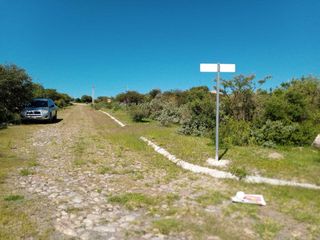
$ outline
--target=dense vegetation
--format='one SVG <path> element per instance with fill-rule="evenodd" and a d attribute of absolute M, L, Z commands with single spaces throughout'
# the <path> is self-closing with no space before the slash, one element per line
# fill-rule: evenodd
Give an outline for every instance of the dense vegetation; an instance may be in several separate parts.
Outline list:
<path fill-rule="evenodd" d="M 84 95 L 80 98 L 76 98 L 75 101 L 75 102 L 80 103 L 91 103 L 92 101 L 92 97 L 88 95 Z"/>
<path fill-rule="evenodd" d="M 24 106 L 33 98 L 41 97 L 53 99 L 59 107 L 63 107 L 69 105 L 72 99 L 69 95 L 62 93 L 57 92 L 55 89 L 45 89 L 41 84 L 33 83 L 31 78 L 24 69 L 20 68 L 15 65 L 0 65 L 0 122 L 19 122 L 20 118 L 19 113 Z"/>
<path fill-rule="evenodd" d="M 227 145 L 240 145 L 257 144 L 271 147 L 277 145 L 301 145 L 310 144 L 320 130 L 320 79 L 311 76 L 295 79 L 282 84 L 275 89 L 265 90 L 261 87 L 269 77 L 256 81 L 254 75 L 247 76 L 239 75 L 230 80 L 222 81 L 220 113 L 221 143 Z M 149 119 L 157 120 L 162 125 L 178 124 L 180 133 L 188 135 L 205 136 L 212 137 L 215 127 L 215 94 L 211 93 L 206 85 L 183 91 L 170 91 L 162 92 L 157 88 L 144 95 L 134 91 L 130 91 L 117 95 L 111 104 L 101 100 L 96 107 L 104 107 L 116 109 L 122 108 L 129 111 L 133 120 L 138 121 Z"/>

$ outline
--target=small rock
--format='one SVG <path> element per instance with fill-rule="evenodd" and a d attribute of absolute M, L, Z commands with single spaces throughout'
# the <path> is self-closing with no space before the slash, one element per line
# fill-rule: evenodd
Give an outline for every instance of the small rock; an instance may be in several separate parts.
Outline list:
<path fill-rule="evenodd" d="M 312 146 L 318 149 L 320 149 L 320 134 L 318 134 L 314 141 L 313 140 Z"/>
<path fill-rule="evenodd" d="M 83 222 L 87 228 L 89 228 L 93 226 L 93 221 L 89 219 L 85 219 Z"/>
<path fill-rule="evenodd" d="M 79 204 L 82 203 L 82 199 L 79 197 L 75 197 L 72 201 L 75 203 Z"/>
<path fill-rule="evenodd" d="M 64 216 L 68 215 L 68 213 L 64 211 L 63 212 L 62 210 L 61 215 Z"/>
<path fill-rule="evenodd" d="M 87 219 L 94 221 L 99 219 L 100 217 L 100 216 L 92 214 L 89 214 L 87 217 Z"/>
<path fill-rule="evenodd" d="M 275 152 L 273 152 L 269 154 L 268 157 L 270 159 L 283 159 L 283 155 L 279 153 Z"/>
<path fill-rule="evenodd" d="M 103 232 L 112 232 L 112 233 L 116 232 L 116 228 L 111 226 L 98 226 L 93 229 L 94 231 Z"/>
<path fill-rule="evenodd" d="M 208 235 L 207 240 L 220 240 L 220 237 L 216 236 L 209 236 Z"/>
<path fill-rule="evenodd" d="M 80 237 L 81 240 L 90 240 L 91 238 L 90 233 L 88 232 L 84 232 L 86 233 L 83 233 Z"/>
<path fill-rule="evenodd" d="M 76 232 L 69 226 L 70 225 L 63 222 L 59 222 L 61 223 L 57 223 L 55 226 L 56 230 L 66 235 L 72 236 L 75 237 L 77 236 Z"/>
<path fill-rule="evenodd" d="M 106 210 L 109 212 L 112 212 L 113 210 L 113 206 L 109 204 L 106 206 Z"/>
<path fill-rule="evenodd" d="M 130 222 L 135 220 L 135 216 L 131 215 L 130 215 L 123 217 L 123 220 L 129 222 Z"/>

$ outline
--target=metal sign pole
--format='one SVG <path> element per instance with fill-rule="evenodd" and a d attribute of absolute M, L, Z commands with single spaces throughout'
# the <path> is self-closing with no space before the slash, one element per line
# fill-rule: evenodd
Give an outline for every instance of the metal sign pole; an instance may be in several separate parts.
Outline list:
<path fill-rule="evenodd" d="M 219 64 L 202 63 L 204 64 L 200 64 L 200 72 L 217 72 L 217 80 L 216 99 L 216 151 L 215 160 L 218 161 L 219 159 L 219 152 L 218 154 L 219 146 L 219 106 L 220 86 L 220 72 L 235 72 L 235 68 L 236 68 L 235 64 L 223 64 L 217 63 Z"/>
<path fill-rule="evenodd" d="M 219 125 L 219 99 L 220 91 L 219 87 L 220 81 L 220 65 L 218 62 L 217 67 L 217 74 L 216 91 L 216 144 L 215 142 L 216 147 L 216 151 L 215 158 L 217 162 L 219 159 Z"/>

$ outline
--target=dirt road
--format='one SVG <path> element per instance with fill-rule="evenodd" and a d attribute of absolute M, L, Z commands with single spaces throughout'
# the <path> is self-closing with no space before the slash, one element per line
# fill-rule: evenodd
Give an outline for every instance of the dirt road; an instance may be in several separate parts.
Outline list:
<path fill-rule="evenodd" d="M 54 224 L 54 230 L 51 237 L 56 239 L 72 237 L 84 239 L 116 239 L 135 238 L 139 239 L 143 237 L 147 239 L 158 238 L 163 236 L 157 232 L 152 232 L 152 225 L 153 217 L 148 216 L 148 211 L 143 207 L 145 200 L 141 198 L 140 202 L 133 203 L 133 208 L 129 210 L 121 205 L 108 203 L 107 197 L 128 192 L 139 192 L 144 195 L 136 195 L 152 199 L 154 195 L 164 192 L 164 196 L 171 193 L 170 186 L 162 186 L 163 190 L 158 191 L 158 186 L 152 186 L 153 183 L 164 177 L 165 173 L 162 169 L 155 169 L 151 175 L 144 177 L 143 175 L 151 172 L 143 170 L 149 167 L 141 161 L 143 157 L 124 149 L 124 154 L 121 146 L 114 146 L 104 137 L 110 131 L 117 131 L 118 126 L 114 122 L 104 115 L 91 109 L 87 106 L 78 105 L 60 114 L 60 123 L 41 125 L 31 138 L 27 140 L 28 146 L 22 154 L 30 153 L 34 155 L 38 164 L 30 170 L 33 174 L 26 176 L 17 176 L 16 186 L 25 190 L 29 193 L 39 197 L 40 209 L 44 209 L 46 215 L 39 213 L 39 220 L 44 228 L 46 224 Z M 145 189 L 145 183 L 152 185 L 149 189 Z M 157 201 L 152 205 L 157 205 Z"/>
<path fill-rule="evenodd" d="M 76 105 L 60 113 L 58 123 L 41 125 L 26 141 L 26 146 L 17 150 L 17 154 L 26 155 L 34 159 L 37 164 L 28 169 L 29 173 L 24 176 L 17 174 L 13 175 L 11 180 L 17 189 L 34 202 L 36 211 L 32 213 L 37 222 L 40 231 L 48 231 L 48 239 L 232 239 L 254 239 L 258 237 L 250 217 L 244 216 L 239 222 L 233 213 L 228 191 L 228 185 L 221 181 L 212 178 L 183 171 L 146 147 L 144 143 L 130 139 L 130 128 L 122 129 L 113 121 L 105 115 L 86 106 Z M 122 136 L 118 138 L 116 132 L 126 131 L 127 139 Z M 297 224 L 292 220 L 286 231 Z M 278 214 L 276 218 L 285 219 L 282 215 Z"/>

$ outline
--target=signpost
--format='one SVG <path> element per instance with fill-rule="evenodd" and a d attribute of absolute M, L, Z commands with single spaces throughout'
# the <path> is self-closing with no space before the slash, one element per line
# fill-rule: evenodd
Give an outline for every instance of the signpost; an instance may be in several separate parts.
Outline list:
<path fill-rule="evenodd" d="M 200 72 L 217 72 L 216 95 L 216 147 L 215 160 L 218 161 L 219 159 L 219 151 L 218 153 L 219 147 L 219 105 L 220 85 L 220 72 L 235 72 L 235 64 L 221 64 L 217 63 L 219 64 L 200 64 Z"/>

